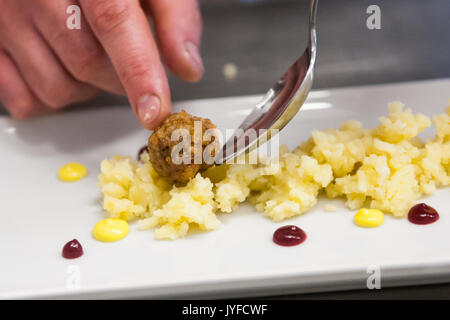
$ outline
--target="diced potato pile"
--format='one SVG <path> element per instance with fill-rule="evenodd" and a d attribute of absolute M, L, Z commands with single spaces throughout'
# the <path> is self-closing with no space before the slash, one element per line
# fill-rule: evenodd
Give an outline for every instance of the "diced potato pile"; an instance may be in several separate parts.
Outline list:
<path fill-rule="evenodd" d="M 245 164 L 236 164 L 214 167 L 195 177 L 184 188 L 172 186 L 159 177 L 150 164 L 148 155 L 144 154 L 140 163 L 129 158 L 117 156 L 102 162 L 99 179 L 103 197 L 103 207 L 111 217 L 129 220 L 139 219 L 139 227 L 143 229 L 156 228 L 154 235 L 158 239 L 174 239 L 185 236 L 190 228 L 195 226 L 204 231 L 214 230 L 221 225 L 217 216 L 219 212 L 229 213 L 235 210 L 241 202 L 248 201 L 267 217 L 275 221 L 279 221 L 302 214 L 315 205 L 320 192 L 331 198 L 345 196 L 346 206 L 353 210 L 365 206 L 403 217 L 422 195 L 432 194 L 436 188 L 450 186 L 450 106 L 446 108 L 446 113 L 436 116 L 433 120 L 436 130 L 436 137 L 424 143 L 416 136 L 432 124 L 426 115 L 412 113 L 410 109 L 404 110 L 400 101 L 389 104 L 389 117 L 380 119 L 380 125 L 373 129 L 365 129 L 360 122 L 352 120 L 344 123 L 340 129 L 329 129 L 322 131 L 313 131 L 311 138 L 291 153 L 286 146 L 282 146 L 278 157 L 255 165 Z"/>

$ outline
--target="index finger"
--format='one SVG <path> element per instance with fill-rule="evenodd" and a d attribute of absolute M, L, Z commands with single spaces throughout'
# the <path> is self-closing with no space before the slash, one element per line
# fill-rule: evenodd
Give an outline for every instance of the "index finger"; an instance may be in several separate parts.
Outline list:
<path fill-rule="evenodd" d="M 158 125 L 170 112 L 170 93 L 167 78 L 159 55 L 157 46 L 154 40 L 145 14 L 142 9 L 138 0 L 80 0 L 84 14 L 98 39 L 108 54 L 125 89 L 133 109 L 144 127 L 151 129 Z"/>

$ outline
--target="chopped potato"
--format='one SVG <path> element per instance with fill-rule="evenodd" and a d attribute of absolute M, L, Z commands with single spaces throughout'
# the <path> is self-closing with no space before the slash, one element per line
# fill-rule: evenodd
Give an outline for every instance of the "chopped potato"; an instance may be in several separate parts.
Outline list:
<path fill-rule="evenodd" d="M 430 118 L 421 114 L 414 114 L 408 109 L 404 110 L 400 101 L 389 104 L 389 116 L 380 118 L 380 125 L 372 130 L 363 128 L 361 123 L 353 120 L 345 122 L 340 129 L 314 130 L 310 139 L 292 152 L 285 146 L 281 147 L 278 157 L 257 165 L 236 164 L 213 167 L 191 179 L 185 187 L 176 187 L 158 175 L 150 163 L 148 154 L 144 154 L 139 163 L 128 157 L 116 156 L 109 160 L 104 160 L 101 165 L 100 186 L 103 196 L 103 206 L 111 218 L 120 218 L 128 220 L 139 219 L 139 229 L 156 228 L 154 234 L 156 239 L 174 239 L 185 236 L 192 226 L 205 231 L 217 229 L 220 225 L 217 213 L 229 213 L 235 210 L 241 202 L 248 201 L 267 217 L 275 221 L 279 221 L 305 213 L 316 204 L 319 193 L 324 192 L 329 198 L 345 197 L 347 207 L 353 210 L 366 206 L 403 218 L 422 195 L 432 194 L 436 188 L 450 186 L 450 106 L 445 113 L 434 117 L 433 122 L 436 128 L 436 137 L 427 141 L 422 141 L 416 136 L 431 125 Z"/>

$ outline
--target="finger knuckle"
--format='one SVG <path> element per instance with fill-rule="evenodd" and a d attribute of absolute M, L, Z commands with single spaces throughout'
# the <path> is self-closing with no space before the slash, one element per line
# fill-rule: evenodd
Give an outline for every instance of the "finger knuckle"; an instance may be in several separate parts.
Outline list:
<path fill-rule="evenodd" d="M 54 84 L 56 85 L 48 86 L 42 90 L 41 94 L 41 98 L 50 108 L 55 109 L 59 109 L 69 104 L 73 101 L 74 94 L 74 90 L 70 84 L 63 85 L 59 84 Z M 56 91 L 55 88 L 59 88 Z"/>
<path fill-rule="evenodd" d="M 129 16 L 129 6 L 128 1 L 119 1 L 101 0 L 93 1 L 92 8 L 93 21 L 92 22 L 94 29 L 98 32 L 106 34 L 111 33 L 115 28 L 123 23 Z"/>
<path fill-rule="evenodd" d="M 99 66 L 104 65 L 103 60 L 105 59 L 105 55 L 103 51 L 98 48 L 91 50 L 87 50 L 84 52 L 79 52 L 75 55 L 71 55 L 69 63 L 71 72 L 75 78 L 81 81 L 86 82 L 92 80 L 95 76 L 95 74 L 98 70 Z"/>
<path fill-rule="evenodd" d="M 119 68 L 119 76 L 123 83 L 133 83 L 147 76 L 150 72 L 148 63 L 144 57 L 135 57 L 128 60 L 126 66 Z"/>
<path fill-rule="evenodd" d="M 55 6 L 54 2 L 45 0 L 34 0 L 33 3 L 33 9 L 38 11 L 39 13 L 46 12 L 55 12 L 55 8 L 57 8 L 57 6 Z"/>
<path fill-rule="evenodd" d="M 14 99 L 8 103 L 4 103 L 7 110 L 8 110 L 12 118 L 23 120 L 23 119 L 27 119 L 33 116 L 33 110 L 36 106 L 36 102 L 32 100 L 23 98 L 16 98 L 18 99 Z"/>
<path fill-rule="evenodd" d="M 72 104 L 80 102 L 85 101 L 92 98 L 98 94 L 99 90 L 92 86 L 81 83 L 76 82 L 68 81 L 65 86 L 60 86 L 59 90 L 54 90 L 48 94 L 45 101 L 41 98 L 49 108 L 57 110 L 63 108 Z"/>
<path fill-rule="evenodd" d="M 68 105 L 68 99 L 64 99 L 63 97 L 59 96 L 48 96 L 45 100 L 45 104 L 52 109 L 59 109 L 63 108 L 67 103 Z"/>
<path fill-rule="evenodd" d="M 50 43 L 63 43 L 64 53 L 62 60 L 65 66 L 72 75 L 77 79 L 83 81 L 90 81 L 94 73 L 98 70 L 98 66 L 101 65 L 106 56 L 104 51 L 99 44 L 92 45 L 75 36 L 76 37 L 72 37 L 72 32 L 62 29 L 60 31 L 55 33 Z"/>

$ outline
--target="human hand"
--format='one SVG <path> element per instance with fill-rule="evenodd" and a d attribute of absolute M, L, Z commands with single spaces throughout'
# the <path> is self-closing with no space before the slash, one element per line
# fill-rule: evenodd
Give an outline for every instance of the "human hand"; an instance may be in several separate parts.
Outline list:
<path fill-rule="evenodd" d="M 78 0 L 0 0 L 0 99 L 12 116 L 22 118 L 43 114 L 92 97 L 97 94 L 100 89 L 119 94 L 126 93 L 139 120 L 145 128 L 152 129 L 170 113 L 170 92 L 164 68 L 159 55 L 159 50 L 167 66 L 175 74 L 186 81 L 198 81 L 204 72 L 199 50 L 202 29 L 201 18 L 196 0 Z M 70 5 L 79 5 L 83 13 L 81 30 L 66 29 L 67 9 Z M 156 40 L 152 35 L 146 14 L 150 15 L 155 27 Z"/>

